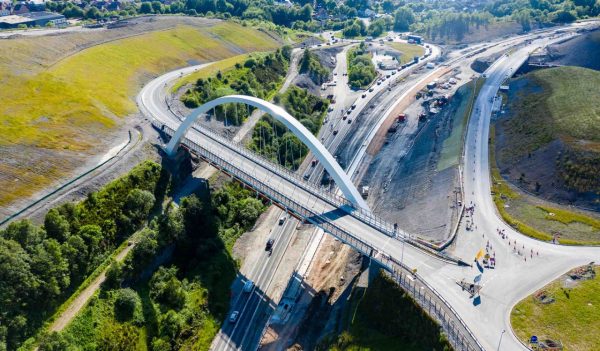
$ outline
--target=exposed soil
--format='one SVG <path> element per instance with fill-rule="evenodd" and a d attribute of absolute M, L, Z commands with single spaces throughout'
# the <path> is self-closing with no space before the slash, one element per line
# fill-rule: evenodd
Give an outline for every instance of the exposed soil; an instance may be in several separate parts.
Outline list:
<path fill-rule="evenodd" d="M 467 98 L 461 94 L 456 94 L 440 112 L 424 121 L 419 121 L 418 115 L 424 111 L 422 99 L 411 104 L 404 112 L 407 116 L 407 122 L 400 125 L 398 131 L 388 134 L 381 150 L 375 155 L 361 184 L 370 186 L 368 201 L 375 213 L 392 223 L 398 223 L 402 228 L 427 240 L 438 243 L 444 241 L 451 235 L 458 213 L 459 187 L 458 170 L 457 165 L 438 170 L 438 166 L 444 142 L 452 133 L 453 121 L 461 104 Z M 436 213 L 426 222 L 422 221 L 421 213 Z M 449 93 L 442 90 L 441 93 Z"/>
<path fill-rule="evenodd" d="M 461 44 L 465 44 L 488 41 L 492 38 L 509 37 L 507 36 L 517 34 L 522 32 L 522 26 L 515 22 L 497 22 L 487 25 L 489 26 L 481 26 L 477 28 L 473 25 L 470 30 L 460 42 Z M 455 39 L 438 38 L 434 40 L 429 40 L 433 43 L 438 44 L 455 44 L 457 43 Z"/>
<path fill-rule="evenodd" d="M 600 194 L 593 191 L 578 191 L 566 184 L 564 174 L 560 174 L 565 164 L 561 160 L 568 156 L 569 162 L 575 162 L 584 158 L 596 157 L 597 153 L 586 151 L 585 145 L 578 145 L 568 144 L 560 138 L 553 138 L 549 140 L 547 133 L 528 133 L 529 128 L 543 129 L 525 123 L 518 125 L 512 123 L 518 112 L 510 111 L 513 106 L 522 106 L 517 103 L 525 96 L 543 92 L 543 87 L 536 84 L 525 76 L 511 82 L 508 95 L 509 104 L 504 107 L 504 113 L 499 115 L 495 130 L 495 146 L 496 162 L 502 176 L 516 186 L 530 195 L 550 202 L 575 206 L 600 212 Z M 562 62 L 570 62 L 567 57 L 573 57 L 575 62 L 588 62 L 595 61 L 580 53 L 561 57 Z M 575 39 L 562 44 L 573 46 Z M 600 41 L 598 41 L 596 50 L 600 50 Z M 581 39 L 582 44 L 590 40 Z"/>
<path fill-rule="evenodd" d="M 585 67 L 591 69 L 600 70 L 600 29 L 577 37 L 560 44 L 553 45 L 549 47 L 550 58 L 549 63 L 560 65 Z"/>

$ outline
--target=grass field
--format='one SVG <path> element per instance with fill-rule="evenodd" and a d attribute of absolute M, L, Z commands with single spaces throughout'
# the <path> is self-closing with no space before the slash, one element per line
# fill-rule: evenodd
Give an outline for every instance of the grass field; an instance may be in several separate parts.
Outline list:
<path fill-rule="evenodd" d="M 565 289 L 562 283 L 564 276 L 543 288 L 547 293 L 555 299 L 555 303 L 547 304 L 537 303 L 532 296 L 527 297 L 516 305 L 511 312 L 511 320 L 512 326 L 519 339 L 526 343 L 531 335 L 536 335 L 542 340 L 546 338 L 562 341 L 565 351 L 588 351 L 597 350 L 600 343 L 600 293 L 600 267 L 596 266 L 596 279 L 582 281 L 572 288 Z"/>
<path fill-rule="evenodd" d="M 402 53 L 400 59 L 400 63 L 403 64 L 413 60 L 414 57 L 417 56 L 422 57 L 425 52 L 424 47 L 419 45 L 397 42 L 390 42 L 387 44 L 394 49 Z"/>
<path fill-rule="evenodd" d="M 194 83 L 201 78 L 205 79 L 212 76 L 216 75 L 220 71 L 224 73 L 230 70 L 234 67 L 236 63 L 243 63 L 251 54 L 242 54 L 219 61 L 212 64 L 206 67 L 184 77 L 178 80 L 173 86 L 171 92 L 174 93 L 178 91 L 182 87 Z"/>
<path fill-rule="evenodd" d="M 231 22 L 220 22 L 213 25 L 198 27 L 183 25 L 170 29 L 146 33 L 92 47 L 65 57 L 65 52 L 59 52 L 61 48 L 45 47 L 42 38 L 30 38 L 11 40 L 0 43 L 0 82 L 11 89 L 0 89 L 0 148 L 16 149 L 19 154 L 12 152 L 10 162 L 0 162 L 0 207 L 4 207 L 16 199 L 28 196 L 69 172 L 82 162 L 68 162 L 69 157 L 82 157 L 103 144 L 103 135 L 121 123 L 123 118 L 137 111 L 133 99 L 142 84 L 160 73 L 195 62 L 216 61 L 254 51 L 266 51 L 280 46 L 279 42 L 263 32 Z M 53 156 L 57 162 L 48 162 L 47 168 L 28 164 L 25 160 L 52 160 Z M 39 150 L 45 150 L 43 157 L 39 155 Z M 53 58 L 60 58 L 52 65 Z"/>

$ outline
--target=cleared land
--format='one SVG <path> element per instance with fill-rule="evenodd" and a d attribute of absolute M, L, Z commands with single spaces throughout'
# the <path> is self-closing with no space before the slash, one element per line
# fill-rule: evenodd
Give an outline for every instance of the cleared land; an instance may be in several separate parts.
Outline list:
<path fill-rule="evenodd" d="M 397 42 L 392 42 L 387 45 L 402 53 L 400 59 L 400 63 L 403 64 L 413 60 L 414 57 L 417 56 L 421 57 L 425 52 L 424 47 L 419 45 Z"/>
<path fill-rule="evenodd" d="M 266 51 L 280 46 L 279 42 L 266 33 L 234 23 L 185 18 L 170 17 L 164 20 L 156 19 L 124 29 L 117 34 L 113 31 L 77 33 L 59 36 L 5 40 L 0 43 L 0 84 L 11 89 L 0 89 L 0 153 L 8 156 L 0 161 L 0 208 L 6 209 L 13 202 L 31 195 L 71 173 L 91 156 L 107 146 L 114 136 L 110 133 L 127 121 L 123 118 L 137 112 L 133 97 L 141 85 L 153 77 L 170 69 L 195 63 L 220 60 L 254 51 Z"/>
<path fill-rule="evenodd" d="M 600 100 L 600 92 L 596 89 L 600 82 L 600 72 L 578 67 L 563 67 L 533 72 L 511 82 L 511 91 L 508 96 L 508 117 L 500 118 L 491 133 L 491 155 L 494 198 L 500 212 L 505 220 L 526 234 L 541 240 L 550 240 L 557 235 L 562 243 L 571 244 L 600 243 L 600 216 L 592 212 L 584 211 L 565 205 L 570 204 L 597 209 L 600 196 L 600 134 L 600 106 L 591 102 Z"/>
<path fill-rule="evenodd" d="M 563 276 L 539 291 L 545 291 L 547 296 L 551 297 L 556 301 L 548 304 L 543 304 L 537 301 L 534 296 L 530 296 L 518 303 L 513 309 L 511 315 L 512 326 L 517 335 L 523 342 L 528 343 L 530 335 L 536 335 L 542 340 L 548 338 L 561 341 L 565 350 L 571 350 L 586 351 L 597 350 L 600 343 L 600 296 L 598 292 L 600 288 L 600 267 L 596 266 L 596 279 L 580 281 L 573 287 L 565 288 L 563 283 L 567 276 Z"/>

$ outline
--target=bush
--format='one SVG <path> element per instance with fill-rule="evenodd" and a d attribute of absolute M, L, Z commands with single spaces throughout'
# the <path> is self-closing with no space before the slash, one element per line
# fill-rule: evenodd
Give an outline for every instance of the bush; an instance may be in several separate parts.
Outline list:
<path fill-rule="evenodd" d="M 117 290 L 115 293 L 114 312 L 117 319 L 122 322 L 130 321 L 136 317 L 136 318 L 135 322 L 140 324 L 143 323 L 143 319 L 142 314 L 138 312 L 136 316 L 136 310 L 141 309 L 141 301 L 139 295 L 134 290 L 130 288 Z M 140 321 L 140 317 L 142 318 Z"/>

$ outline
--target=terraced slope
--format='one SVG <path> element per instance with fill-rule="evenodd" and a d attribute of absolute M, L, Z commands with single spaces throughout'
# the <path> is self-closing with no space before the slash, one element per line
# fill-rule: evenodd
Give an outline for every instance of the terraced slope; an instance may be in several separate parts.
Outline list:
<path fill-rule="evenodd" d="M 67 176 L 101 152 L 109 149 L 116 130 L 128 121 L 124 118 L 137 112 L 134 96 L 143 83 L 165 71 L 194 63 L 218 60 L 250 52 L 274 49 L 281 45 L 272 36 L 252 28 L 229 22 L 183 17 L 148 18 L 124 28 L 94 32 L 83 32 L 54 36 L 19 38 L 0 41 L 0 119 L 0 219 L 13 211 L 9 207 Z"/>

